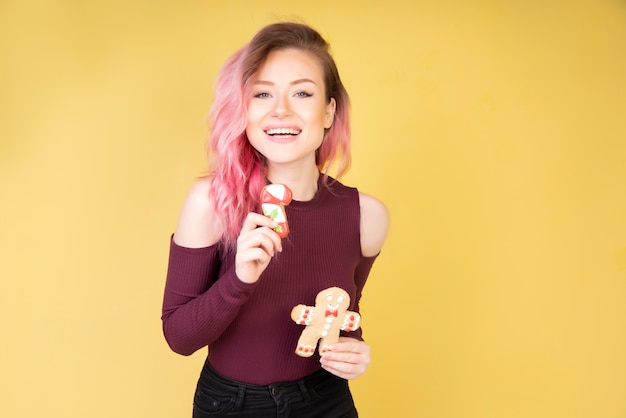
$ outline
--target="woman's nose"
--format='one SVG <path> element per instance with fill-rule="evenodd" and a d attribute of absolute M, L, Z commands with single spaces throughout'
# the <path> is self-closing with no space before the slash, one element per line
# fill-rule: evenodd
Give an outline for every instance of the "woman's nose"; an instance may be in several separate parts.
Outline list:
<path fill-rule="evenodd" d="M 288 98 L 284 96 L 280 95 L 281 96 L 278 96 L 275 102 L 275 105 L 273 110 L 275 115 L 280 116 L 282 116 L 290 113 L 291 111 L 291 107 Z"/>

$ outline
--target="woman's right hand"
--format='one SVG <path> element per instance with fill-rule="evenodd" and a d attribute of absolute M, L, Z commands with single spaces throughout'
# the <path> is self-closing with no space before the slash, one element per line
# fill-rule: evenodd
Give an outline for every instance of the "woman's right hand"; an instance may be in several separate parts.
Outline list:
<path fill-rule="evenodd" d="M 240 234 L 237 240 L 237 249 L 235 259 L 235 271 L 238 278 L 242 281 L 248 283 L 253 283 L 257 281 L 275 254 L 282 251 L 282 246 L 281 239 L 273 229 L 277 224 L 270 218 L 257 213 L 252 212 L 247 215 Z"/>

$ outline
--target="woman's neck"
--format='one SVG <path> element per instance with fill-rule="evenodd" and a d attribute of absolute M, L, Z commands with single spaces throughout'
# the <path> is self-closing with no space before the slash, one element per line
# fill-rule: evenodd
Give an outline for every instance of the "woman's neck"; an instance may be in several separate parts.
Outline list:
<path fill-rule="evenodd" d="M 309 169 L 302 170 L 301 166 L 298 170 L 290 170 L 285 168 L 275 167 L 268 167 L 267 179 L 272 183 L 278 183 L 285 184 L 291 190 L 294 201 L 310 201 L 315 195 L 318 188 L 319 171 L 316 166 L 313 166 Z"/>

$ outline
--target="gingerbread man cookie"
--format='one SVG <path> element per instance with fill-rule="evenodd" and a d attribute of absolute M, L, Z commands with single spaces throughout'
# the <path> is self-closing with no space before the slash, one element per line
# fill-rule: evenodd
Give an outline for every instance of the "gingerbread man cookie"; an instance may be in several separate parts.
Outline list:
<path fill-rule="evenodd" d="M 301 335 L 297 344 L 296 354 L 302 357 L 309 357 L 314 354 L 318 341 L 320 354 L 324 354 L 331 345 L 338 342 L 340 331 L 351 331 L 359 329 L 360 317 L 358 313 L 347 310 L 350 303 L 350 298 L 347 292 L 337 287 L 333 287 L 320 291 L 316 297 L 315 306 L 297 305 L 292 309 L 291 318 L 298 324 L 306 326 Z"/>
<path fill-rule="evenodd" d="M 279 224 L 273 229 L 282 239 L 288 235 L 289 231 L 286 214 L 284 206 L 289 204 L 292 199 L 292 192 L 288 187 L 282 184 L 270 184 L 263 187 L 260 195 L 261 207 L 263 214 L 273 219 L 273 220 Z"/>

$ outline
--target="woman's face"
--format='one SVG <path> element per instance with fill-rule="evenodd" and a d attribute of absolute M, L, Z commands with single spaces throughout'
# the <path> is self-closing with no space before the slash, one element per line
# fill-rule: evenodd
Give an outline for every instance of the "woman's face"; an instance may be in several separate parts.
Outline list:
<path fill-rule="evenodd" d="M 334 97 L 327 102 L 322 68 L 316 57 L 311 53 L 297 49 L 290 48 L 272 51 L 253 77 L 247 101 L 247 122 L 246 133 L 250 144 L 267 159 L 268 164 L 284 164 L 315 163 L 315 152 L 323 142 L 325 129 L 331 127 L 334 118 L 335 106 Z"/>

